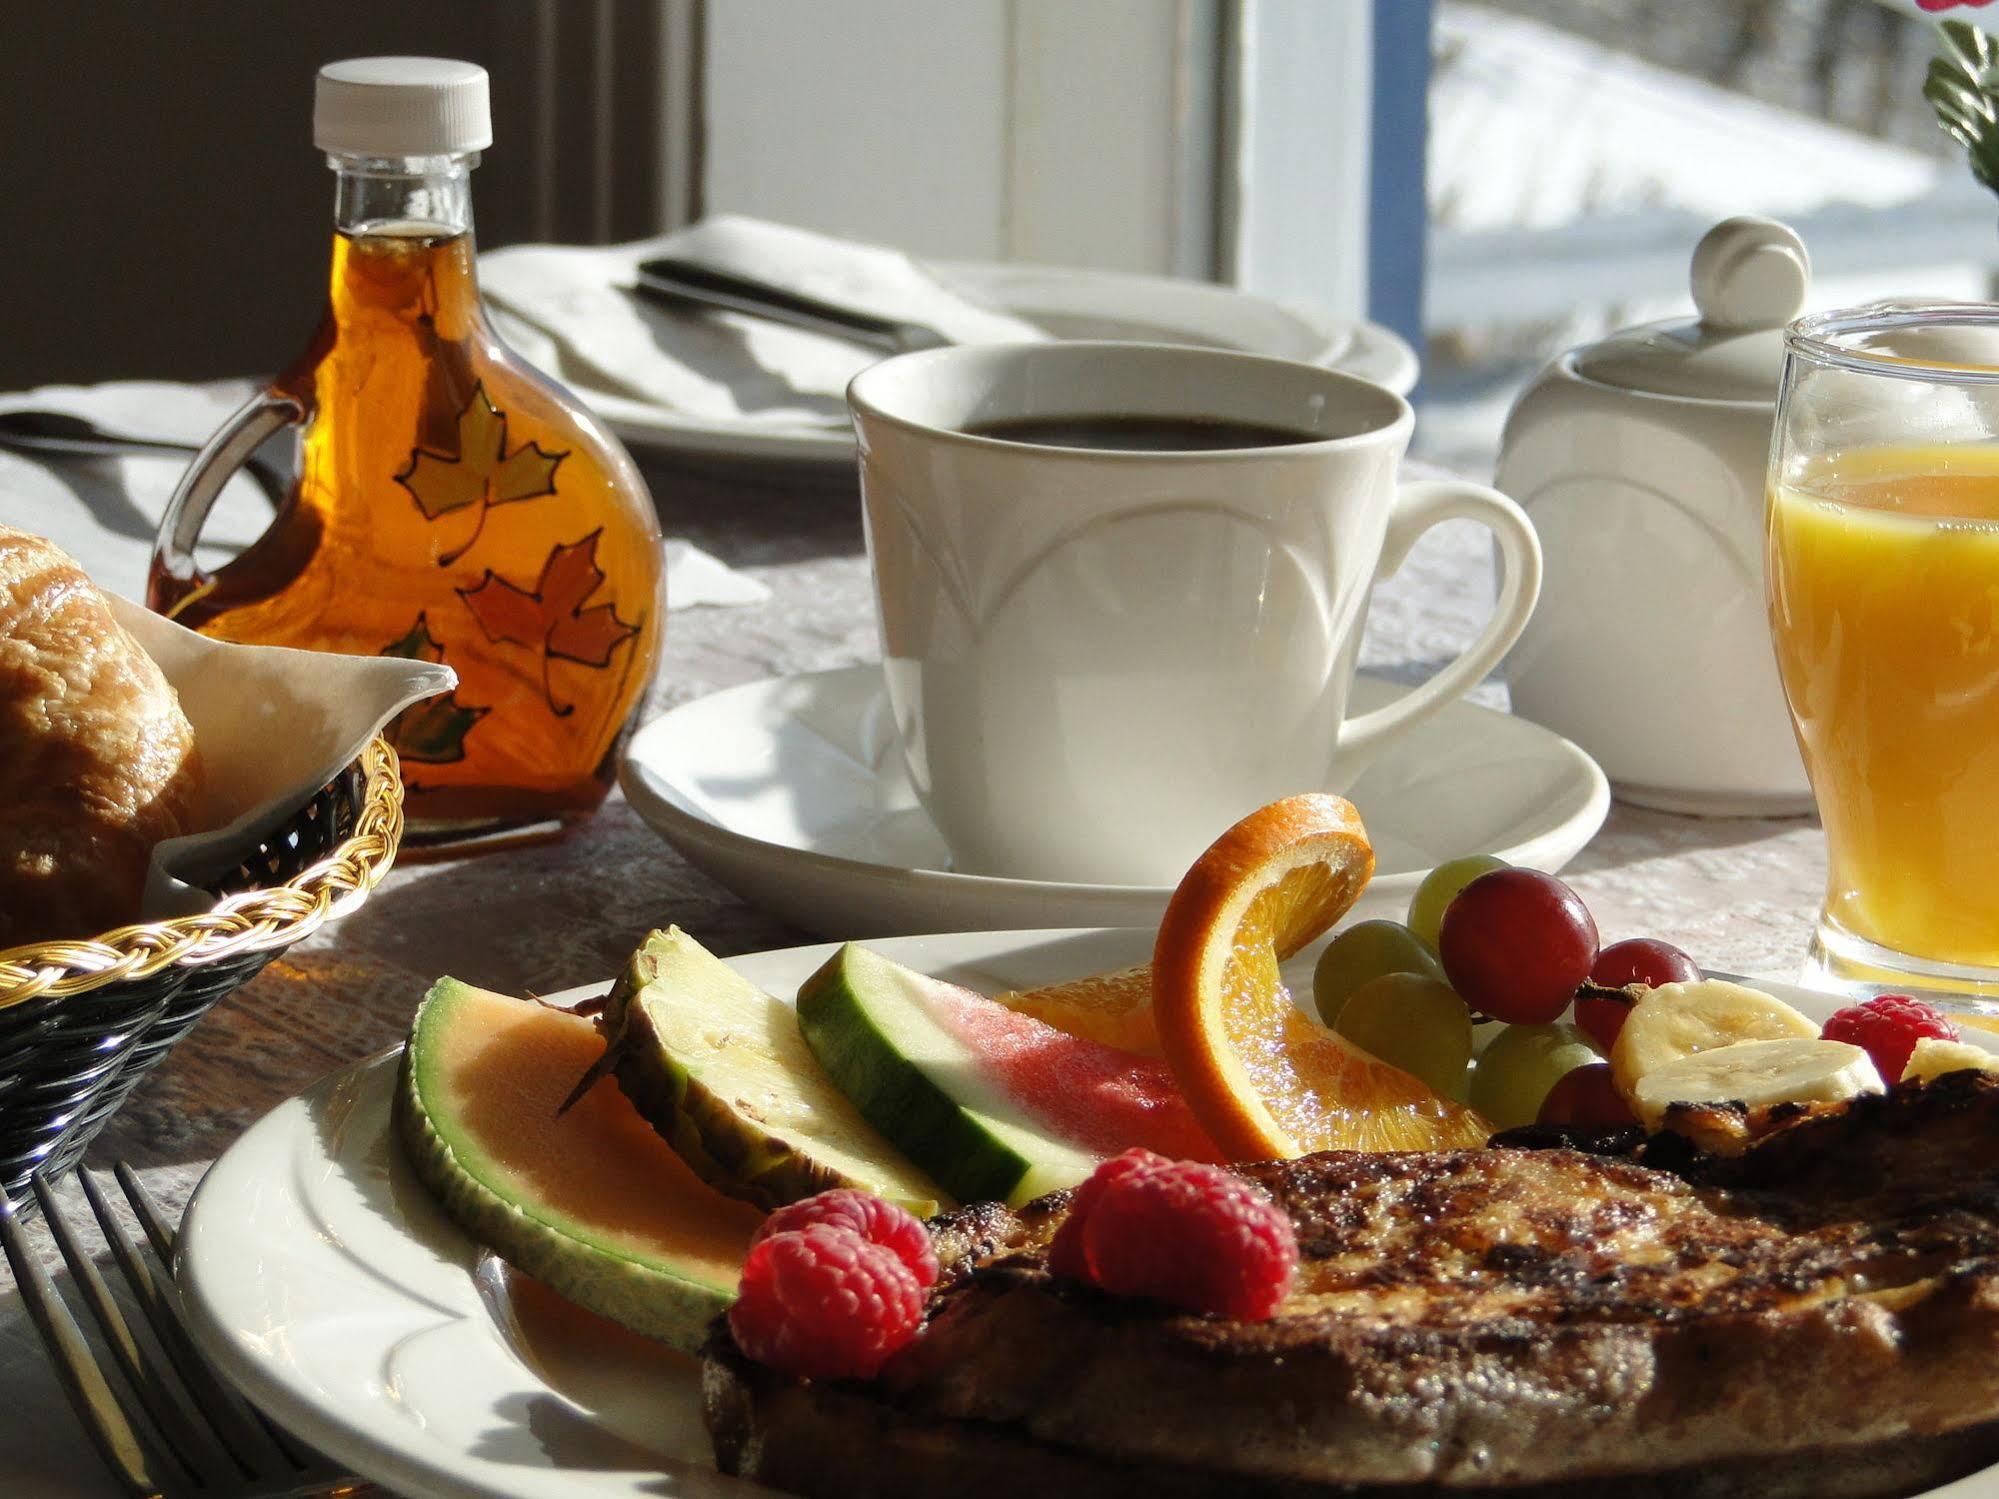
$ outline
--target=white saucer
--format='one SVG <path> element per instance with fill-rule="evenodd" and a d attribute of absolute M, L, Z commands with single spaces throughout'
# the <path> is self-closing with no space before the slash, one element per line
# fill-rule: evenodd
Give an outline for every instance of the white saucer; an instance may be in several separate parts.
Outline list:
<path fill-rule="evenodd" d="M 834 938 L 1025 927 L 1156 925 L 1169 889 L 1018 880 L 954 873 L 945 846 L 908 785 L 877 667 L 865 666 L 769 680 L 718 692 L 665 714 L 638 732 L 624 754 L 620 780 L 631 804 L 683 857 L 746 900 L 809 932 Z M 1401 917 L 1422 875 L 1439 862 L 1477 851 L 1554 872 L 1587 843 L 1603 822 L 1611 796 L 1603 773 L 1578 746 L 1526 720 L 1460 702 L 1411 732 L 1400 753 L 1369 770 L 1349 793 L 1375 842 L 1378 868 L 1354 915 Z M 1363 676 L 1354 685 L 1352 711 L 1371 709 L 1405 689 Z"/>
<path fill-rule="evenodd" d="M 1332 317 L 1313 308 L 1267 299 L 1208 282 L 1107 271 L 1004 263 L 939 261 L 928 268 L 972 298 L 1025 319 L 1061 338 L 1113 339 L 1205 345 L 1325 365 L 1407 393 L 1417 381 L 1418 358 L 1406 341 L 1380 324 Z M 514 334 L 635 449 L 719 459 L 852 467 L 853 434 L 848 426 L 774 426 L 761 422 L 705 419 L 632 398 L 595 380 L 586 364 L 570 361 L 517 327 Z"/>

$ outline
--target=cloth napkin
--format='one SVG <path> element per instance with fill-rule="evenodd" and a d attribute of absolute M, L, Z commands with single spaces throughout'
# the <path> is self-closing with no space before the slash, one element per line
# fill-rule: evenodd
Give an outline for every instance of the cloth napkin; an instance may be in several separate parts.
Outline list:
<path fill-rule="evenodd" d="M 0 523 L 47 536 L 77 559 L 103 590 L 141 600 L 158 519 L 189 460 L 170 456 L 46 460 L 0 450 Z M 202 443 L 249 394 L 253 387 L 237 380 L 203 385 L 131 380 L 90 386 L 51 386 L 0 396 L 0 409 L 56 410 L 84 417 L 111 431 Z M 669 541 L 665 550 L 669 608 L 759 604 L 771 597 L 767 587 L 688 543 Z M 196 555 L 211 568 L 237 554 L 261 534 L 270 517 L 270 506 L 255 483 L 239 475 L 233 478 L 210 514 Z"/>
<path fill-rule="evenodd" d="M 1031 324 L 979 304 L 901 252 L 742 216 L 720 215 L 663 237 L 611 247 L 514 246 L 481 256 L 481 288 L 508 338 L 533 362 L 582 389 L 608 418 L 642 420 L 648 412 L 757 427 L 844 430 L 849 422 L 843 389 L 856 373 L 882 357 L 877 349 L 735 313 L 678 311 L 638 297 L 632 290 L 640 261 L 667 254 L 748 276 L 833 304 L 930 326 L 958 343 L 1018 341 L 1049 337 Z"/>
<path fill-rule="evenodd" d="M 394 715 L 414 702 L 452 689 L 457 675 L 442 664 L 389 657 L 333 656 L 300 650 L 232 644 L 208 639 L 114 595 L 112 610 L 175 687 L 203 758 L 204 784 L 193 811 L 191 832 L 155 847 L 141 914 L 147 920 L 211 909 L 216 899 L 204 886 L 234 868 L 357 755 Z"/>

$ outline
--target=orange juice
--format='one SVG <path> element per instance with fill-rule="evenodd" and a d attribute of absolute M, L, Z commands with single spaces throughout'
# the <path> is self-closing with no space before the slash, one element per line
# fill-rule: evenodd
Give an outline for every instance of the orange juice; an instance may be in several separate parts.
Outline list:
<path fill-rule="evenodd" d="M 1999 967 L 1999 590 L 1999 446 L 1875 447 L 1828 455 L 1773 489 L 1768 512 L 1767 559 L 1773 634 L 1791 713 L 1825 826 L 1830 861 L 1826 915 L 1840 929 L 1895 951 L 1941 963 Z"/>

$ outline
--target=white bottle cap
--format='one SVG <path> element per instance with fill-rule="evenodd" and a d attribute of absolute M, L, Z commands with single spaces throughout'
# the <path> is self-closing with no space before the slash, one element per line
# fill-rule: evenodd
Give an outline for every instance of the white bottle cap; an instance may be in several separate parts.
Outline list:
<path fill-rule="evenodd" d="M 450 59 L 393 56 L 351 59 L 324 65 L 317 76 L 313 127 L 315 147 L 332 154 L 374 157 L 448 155 L 484 150 L 492 144 L 488 73 L 475 63 Z"/>

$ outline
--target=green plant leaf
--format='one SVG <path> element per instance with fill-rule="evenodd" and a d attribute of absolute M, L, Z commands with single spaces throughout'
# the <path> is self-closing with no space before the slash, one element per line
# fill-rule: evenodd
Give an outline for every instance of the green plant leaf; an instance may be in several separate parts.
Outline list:
<path fill-rule="evenodd" d="M 1930 63 L 1923 91 L 1944 131 L 1965 148 L 1974 177 L 1988 188 L 1999 193 L 1999 88 L 1999 48 L 1984 30 L 1958 20 L 1940 22 L 1940 54 Z"/>

